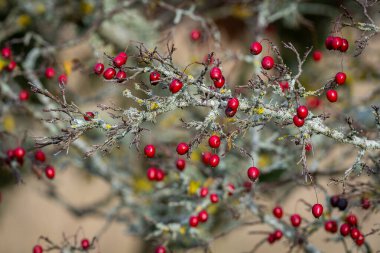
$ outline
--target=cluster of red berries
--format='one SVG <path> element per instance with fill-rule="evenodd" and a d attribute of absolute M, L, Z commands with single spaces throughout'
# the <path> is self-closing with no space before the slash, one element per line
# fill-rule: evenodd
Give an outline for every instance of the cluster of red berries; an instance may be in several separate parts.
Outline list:
<path fill-rule="evenodd" d="M 199 191 L 199 196 L 202 198 L 208 197 L 207 196 L 209 192 L 208 188 L 206 187 L 201 187 Z M 219 202 L 219 196 L 215 193 L 211 193 L 213 194 L 210 194 L 209 198 L 211 203 L 215 203 L 214 204 Z"/>
<path fill-rule="evenodd" d="M 172 94 L 178 93 L 183 87 L 183 83 L 181 80 L 177 79 L 173 79 L 169 85 L 169 90 L 170 90 Z M 155 86 L 156 85 L 160 82 L 161 78 L 161 74 L 157 71 L 152 71 L 149 76 L 151 85 Z"/>
<path fill-rule="evenodd" d="M 274 59 L 270 56 L 264 56 L 261 62 L 262 68 L 266 70 L 269 70 L 273 68 L 274 66 Z M 250 46 L 250 50 L 251 54 L 255 55 L 259 55 L 262 51 L 262 46 L 260 42 L 254 41 L 256 42 L 252 42 Z"/>
<path fill-rule="evenodd" d="M 128 55 L 124 52 L 120 52 L 119 54 L 112 59 L 112 66 L 106 69 L 104 69 L 104 64 L 99 62 L 94 65 L 93 69 L 94 73 L 98 75 L 102 75 L 103 73 L 103 78 L 107 80 L 111 80 L 115 79 L 119 82 L 120 82 L 124 81 L 127 77 L 127 73 L 123 70 L 123 65 L 127 63 Z M 116 73 L 116 69 L 118 70 Z"/>
<path fill-rule="evenodd" d="M 305 121 L 305 119 L 308 115 L 308 110 L 306 106 L 305 106 L 302 105 L 297 108 L 297 113 L 293 118 L 293 123 L 298 127 L 302 127 L 304 125 Z"/>
<path fill-rule="evenodd" d="M 225 78 L 222 73 L 221 69 L 218 67 L 213 67 L 210 71 L 210 78 L 213 80 L 215 88 L 219 88 L 219 89 L 223 87 L 225 83 Z"/>
<path fill-rule="evenodd" d="M 85 238 L 81 240 L 81 248 L 84 250 L 88 250 L 90 248 L 91 244 L 89 240 Z M 44 251 L 41 245 L 38 244 L 33 247 L 33 253 L 43 253 Z"/>
<path fill-rule="evenodd" d="M 351 238 L 353 239 L 357 246 L 362 246 L 360 245 L 364 244 L 365 238 L 357 227 L 358 223 L 358 220 L 355 214 L 350 214 L 345 218 L 345 222 L 341 224 L 340 229 L 340 234 L 344 237 L 345 237 L 350 234 Z M 325 222 L 324 226 L 326 231 L 332 233 L 336 233 L 338 230 L 338 225 L 336 221 L 333 220 L 329 220 Z"/>
<path fill-rule="evenodd" d="M 192 227 L 197 227 L 199 223 L 199 222 L 204 223 L 208 220 L 208 215 L 207 211 L 203 210 L 199 212 L 198 215 L 190 216 L 189 219 L 189 226 Z"/>
<path fill-rule="evenodd" d="M 331 50 L 338 50 L 342 52 L 346 52 L 348 50 L 349 46 L 349 44 L 347 40 L 338 36 L 334 37 L 335 36 L 328 36 L 325 41 L 325 43 L 326 49 Z"/>
<path fill-rule="evenodd" d="M 55 75 L 56 73 L 54 68 L 52 67 L 47 67 L 45 70 L 45 77 L 48 79 L 52 79 Z M 58 76 L 58 83 L 62 85 L 66 85 L 68 80 L 67 81 L 67 76 L 64 74 L 62 74 Z"/>
<path fill-rule="evenodd" d="M 269 234 L 267 238 L 268 243 L 272 244 L 276 241 L 277 241 L 281 239 L 283 235 L 282 231 L 277 229 L 278 230 L 276 230 L 272 233 Z"/>
<path fill-rule="evenodd" d="M 233 117 L 237 112 L 237 110 L 239 106 L 239 100 L 236 98 L 232 98 L 228 100 L 226 109 L 225 110 L 225 115 L 228 117 Z"/>
<path fill-rule="evenodd" d="M 217 167 L 220 161 L 219 155 L 218 154 L 214 154 L 210 152 L 203 152 L 202 155 L 202 162 L 206 165 L 214 168 Z M 216 135 L 213 135 L 209 137 L 208 143 L 210 147 L 214 149 L 218 149 L 221 143 L 220 137 Z"/>
<path fill-rule="evenodd" d="M 147 178 L 151 181 L 163 181 L 165 177 L 165 172 L 162 170 L 158 168 L 154 167 L 150 167 L 147 171 Z M 156 150 L 155 146 L 151 144 L 147 144 L 144 149 L 144 153 L 148 158 L 152 158 L 155 156 Z"/>

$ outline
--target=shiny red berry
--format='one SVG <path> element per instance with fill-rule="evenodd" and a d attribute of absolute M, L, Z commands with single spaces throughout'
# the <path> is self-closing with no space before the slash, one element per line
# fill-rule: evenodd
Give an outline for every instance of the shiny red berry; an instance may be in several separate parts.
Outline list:
<path fill-rule="evenodd" d="M 359 230 L 360 229 L 358 229 L 354 227 L 353 229 L 352 227 L 350 234 L 352 239 L 356 240 L 359 236 L 361 234 Z"/>
<path fill-rule="evenodd" d="M 363 209 L 369 209 L 371 205 L 371 203 L 369 199 L 367 198 L 362 198 L 361 201 L 361 205 Z"/>
<path fill-rule="evenodd" d="M 275 209 L 274 207 L 272 212 L 273 214 L 276 218 L 281 219 L 283 215 L 283 210 L 280 206 L 276 206 Z"/>
<path fill-rule="evenodd" d="M 22 159 L 25 156 L 26 152 L 24 148 L 20 147 L 16 147 L 13 151 L 13 156 L 18 159 Z"/>
<path fill-rule="evenodd" d="M 11 72 L 15 69 L 17 65 L 15 61 L 11 60 L 7 66 L 6 69 L 7 71 Z"/>
<path fill-rule="evenodd" d="M 193 29 L 190 34 L 191 39 L 194 41 L 196 41 L 200 39 L 201 37 L 201 31 L 197 29 Z"/>
<path fill-rule="evenodd" d="M 189 225 L 192 227 L 197 227 L 197 226 L 199 222 L 198 217 L 196 216 L 191 216 L 189 219 Z"/>
<path fill-rule="evenodd" d="M 52 166 L 48 165 L 45 169 L 45 174 L 48 179 L 53 179 L 55 176 L 55 168 Z"/>
<path fill-rule="evenodd" d="M 52 67 L 48 67 L 47 69 L 46 67 L 45 73 L 45 77 L 48 79 L 50 79 L 54 77 L 55 73 L 55 69 Z"/>
<path fill-rule="evenodd" d="M 209 160 L 212 154 L 213 153 L 207 152 L 203 152 L 202 155 L 202 161 L 205 165 L 209 165 Z"/>
<path fill-rule="evenodd" d="M 308 115 L 308 110 L 306 106 L 299 106 L 297 109 L 297 116 L 302 119 L 306 118 Z"/>
<path fill-rule="evenodd" d="M 213 148 L 219 148 L 221 142 L 220 137 L 216 135 L 212 135 L 209 139 L 208 142 L 210 147 Z"/>
<path fill-rule="evenodd" d="M 81 246 L 83 250 L 85 250 L 89 249 L 90 245 L 90 241 L 87 239 L 82 239 L 81 242 Z"/>
<path fill-rule="evenodd" d="M 273 233 L 275 237 L 276 240 L 280 240 L 282 238 L 283 234 L 281 230 L 275 230 L 275 232 Z"/>
<path fill-rule="evenodd" d="M 250 50 L 251 54 L 256 55 L 260 54 L 262 50 L 262 46 L 261 43 L 256 41 L 257 42 L 252 42 L 250 46 Z"/>
<path fill-rule="evenodd" d="M 312 213 L 315 218 L 319 218 L 323 213 L 323 206 L 321 204 L 317 203 L 316 205 L 315 203 L 312 207 Z"/>
<path fill-rule="evenodd" d="M 128 58 L 121 55 L 119 55 L 117 56 L 113 59 L 113 64 L 116 65 L 114 66 L 119 68 L 126 63 L 127 59 Z"/>
<path fill-rule="evenodd" d="M 58 78 L 58 80 L 59 84 L 64 85 L 66 85 L 68 81 L 67 76 L 65 74 L 61 74 Z"/>
<path fill-rule="evenodd" d="M 85 121 L 91 121 L 95 116 L 96 115 L 92 112 L 86 112 L 84 116 L 83 117 Z"/>
<path fill-rule="evenodd" d="M 348 50 L 349 46 L 349 44 L 347 40 L 346 39 L 342 39 L 342 43 L 340 49 L 338 49 L 342 52 L 346 52 Z"/>
<path fill-rule="evenodd" d="M 235 185 L 231 183 L 230 182 L 227 186 L 228 195 L 230 196 L 234 194 L 233 193 L 235 192 Z"/>
<path fill-rule="evenodd" d="M 205 197 L 207 196 L 209 191 L 207 187 L 201 187 L 200 191 L 199 192 L 200 197 L 204 198 Z"/>
<path fill-rule="evenodd" d="M 160 169 L 156 169 L 156 181 L 160 181 L 164 180 L 165 176 L 165 172 L 164 171 Z"/>
<path fill-rule="evenodd" d="M 21 101 L 25 101 L 29 99 L 29 92 L 26 90 L 21 90 L 19 93 L 19 100 Z"/>
<path fill-rule="evenodd" d="M 104 64 L 100 63 L 96 63 L 93 68 L 94 73 L 98 75 L 101 75 L 103 73 L 104 69 Z"/>
<path fill-rule="evenodd" d="M 182 89 L 183 85 L 184 84 L 180 81 L 181 80 L 175 79 L 170 83 L 169 88 L 169 90 L 174 94 L 178 92 Z"/>
<path fill-rule="evenodd" d="M 147 144 L 144 148 L 144 153 L 147 157 L 151 158 L 154 157 L 156 150 L 154 145 L 150 144 L 148 146 Z"/>
<path fill-rule="evenodd" d="M 247 174 L 248 178 L 252 181 L 256 181 L 258 178 L 260 174 L 260 170 L 258 168 L 254 167 L 250 167 L 249 169 L 248 167 Z"/>
<path fill-rule="evenodd" d="M 291 214 L 290 220 L 293 227 L 299 227 L 302 221 L 302 219 L 300 215 L 298 214 L 293 214 L 292 216 Z"/>
<path fill-rule="evenodd" d="M 210 76 L 212 80 L 216 80 L 220 79 L 223 75 L 222 74 L 222 70 L 221 72 L 220 68 L 216 67 L 213 67 L 210 72 Z"/>
<path fill-rule="evenodd" d="M 346 79 L 346 74 L 343 72 L 338 72 L 335 77 L 335 81 L 337 84 L 342 85 L 345 83 Z"/>
<path fill-rule="evenodd" d="M 103 76 L 106 80 L 110 80 L 114 78 L 116 74 L 116 70 L 113 68 L 108 68 L 104 71 Z"/>
<path fill-rule="evenodd" d="M 342 44 L 342 38 L 338 37 L 334 37 L 332 41 L 332 48 L 335 50 L 341 49 L 340 48 Z"/>
<path fill-rule="evenodd" d="M 37 150 L 34 155 L 36 161 L 43 162 L 47 161 L 46 160 L 46 156 L 45 153 L 41 150 Z"/>
<path fill-rule="evenodd" d="M 335 37 L 331 36 L 328 36 L 325 41 L 325 43 L 326 49 L 331 50 L 333 49 L 333 45 L 332 47 L 333 42 L 333 38 Z"/>
<path fill-rule="evenodd" d="M 127 61 L 128 57 L 127 53 L 123 52 L 121 52 L 116 56 L 119 56 L 125 58 Z"/>
<path fill-rule="evenodd" d="M 273 244 L 274 243 L 276 239 L 274 234 L 269 234 L 267 238 L 267 242 L 270 244 Z"/>
<path fill-rule="evenodd" d="M 3 49 L 2 47 L 1 53 L 2 57 L 6 59 L 10 58 L 12 53 L 10 48 L 8 47 L 4 47 Z"/>
<path fill-rule="evenodd" d="M 349 214 L 346 218 L 345 220 L 347 224 L 351 225 L 352 226 L 357 226 L 357 219 L 356 215 L 352 214 Z"/>
<path fill-rule="evenodd" d="M 227 107 L 232 109 L 233 110 L 237 110 L 239 106 L 239 102 L 238 98 L 233 98 L 229 99 L 227 103 Z"/>
<path fill-rule="evenodd" d="M 312 149 L 312 144 L 310 143 L 306 143 L 305 146 L 305 150 L 307 151 L 311 151 Z"/>
<path fill-rule="evenodd" d="M 318 50 L 317 50 L 313 52 L 313 57 L 314 61 L 318 62 L 319 61 L 322 59 L 322 52 Z"/>
<path fill-rule="evenodd" d="M 286 92 L 289 88 L 289 83 L 286 81 L 281 81 L 279 84 L 282 91 L 282 92 Z"/>
<path fill-rule="evenodd" d="M 359 246 L 363 245 L 365 241 L 365 239 L 363 235 L 361 233 L 355 241 L 356 245 Z"/>
<path fill-rule="evenodd" d="M 337 231 L 337 227 L 338 229 L 336 221 L 332 220 L 328 220 L 330 221 L 326 221 L 324 225 L 326 231 L 330 232 L 331 233 L 336 233 Z"/>
<path fill-rule="evenodd" d="M 341 225 L 340 228 L 340 233 L 342 236 L 346 236 L 350 233 L 350 229 L 351 229 L 349 224 L 345 223 Z"/>
<path fill-rule="evenodd" d="M 266 69 L 264 70 L 269 70 L 273 68 L 274 64 L 274 59 L 270 56 L 266 56 L 262 59 L 261 66 L 262 64 L 262 68 Z"/>
<path fill-rule="evenodd" d="M 121 82 L 127 78 L 127 73 L 125 71 L 121 70 L 119 70 L 116 74 L 116 80 L 117 78 L 118 82 Z"/>
<path fill-rule="evenodd" d="M 210 201 L 213 203 L 218 203 L 219 199 L 218 195 L 214 193 L 210 194 Z"/>
<path fill-rule="evenodd" d="M 293 117 L 293 122 L 295 126 L 300 127 L 302 127 L 303 126 L 305 122 L 303 118 L 301 118 L 296 115 Z"/>
<path fill-rule="evenodd" d="M 223 87 L 225 83 L 225 79 L 223 75 L 221 78 L 214 80 L 214 86 L 217 88 L 221 88 Z"/>
<path fill-rule="evenodd" d="M 147 176 L 148 180 L 152 181 L 156 180 L 157 172 L 157 168 L 153 167 L 149 167 L 151 168 L 148 168 L 147 172 Z"/>
<path fill-rule="evenodd" d="M 160 73 L 156 71 L 154 71 L 150 73 L 150 81 L 151 85 L 157 85 L 160 80 Z"/>
<path fill-rule="evenodd" d="M 209 166 L 213 167 L 217 167 L 219 163 L 220 159 L 218 155 L 216 154 L 212 154 L 210 157 L 208 162 Z"/>
<path fill-rule="evenodd" d="M 41 245 L 35 245 L 33 249 L 33 253 L 43 253 L 43 249 Z"/>
<path fill-rule="evenodd" d="M 189 150 L 189 145 L 187 143 L 181 142 L 183 143 L 179 143 L 177 146 L 176 150 L 179 155 L 183 155 L 187 153 Z"/>
<path fill-rule="evenodd" d="M 183 159 L 180 158 L 176 160 L 176 167 L 178 170 L 183 171 L 185 169 L 186 165 L 186 161 Z"/>
<path fill-rule="evenodd" d="M 337 101 L 338 99 L 338 94 L 336 90 L 331 89 L 326 92 L 326 96 L 329 101 L 333 103 Z"/>
<path fill-rule="evenodd" d="M 155 253 L 166 253 L 166 247 L 162 246 L 157 246 L 155 249 Z"/>
<path fill-rule="evenodd" d="M 207 221 L 208 219 L 208 215 L 207 211 L 203 210 L 200 212 L 199 212 L 198 216 L 198 220 L 203 223 Z"/>

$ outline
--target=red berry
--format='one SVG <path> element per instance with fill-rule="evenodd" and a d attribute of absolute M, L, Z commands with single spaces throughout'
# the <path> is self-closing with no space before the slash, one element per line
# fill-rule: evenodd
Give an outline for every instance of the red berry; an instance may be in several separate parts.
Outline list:
<path fill-rule="evenodd" d="M 326 231 L 330 232 L 331 233 L 336 233 L 337 231 L 337 225 L 336 221 L 332 220 L 328 220 L 330 221 L 326 221 L 324 225 Z"/>
<path fill-rule="evenodd" d="M 180 158 L 176 160 L 176 166 L 178 170 L 182 171 L 184 170 L 186 165 L 186 161 L 183 159 Z"/>
<path fill-rule="evenodd" d="M 84 120 L 87 121 L 91 121 L 95 116 L 96 115 L 92 112 L 87 112 L 86 112 L 84 117 L 83 115 Z"/>
<path fill-rule="evenodd" d="M 19 100 L 21 101 L 25 101 L 29 99 L 29 92 L 26 90 L 21 90 L 19 93 Z"/>
<path fill-rule="evenodd" d="M 239 106 L 239 102 L 238 98 L 233 98 L 229 99 L 227 103 L 227 107 L 231 109 L 236 111 L 237 110 Z"/>
<path fill-rule="evenodd" d="M 198 220 L 203 223 L 207 221 L 208 219 L 208 215 L 207 211 L 203 210 L 200 212 L 199 212 L 198 216 Z"/>
<path fill-rule="evenodd" d="M 210 201 L 213 203 L 218 203 L 219 199 L 218 195 L 214 193 L 212 194 L 210 194 Z"/>
<path fill-rule="evenodd" d="M 16 159 L 21 159 L 25 156 L 26 152 L 24 148 L 20 147 L 18 147 L 14 149 L 13 152 L 14 157 L 18 158 Z"/>
<path fill-rule="evenodd" d="M 301 223 L 302 219 L 300 215 L 298 214 L 293 214 L 292 216 L 291 214 L 290 220 L 292 224 L 293 227 L 299 227 Z"/>
<path fill-rule="evenodd" d="M 363 209 L 369 209 L 371 205 L 371 203 L 369 199 L 367 198 L 362 198 L 361 201 L 361 205 Z"/>
<path fill-rule="evenodd" d="M 212 80 L 217 80 L 221 78 L 222 78 L 223 74 L 222 76 L 222 70 L 221 72 L 220 68 L 216 67 L 213 67 L 210 72 L 210 76 Z"/>
<path fill-rule="evenodd" d="M 283 215 L 283 211 L 281 207 L 280 206 L 276 206 L 273 210 L 272 212 L 275 217 L 279 219 L 281 219 Z"/>
<path fill-rule="evenodd" d="M 312 208 L 312 213 L 315 218 L 319 218 L 323 213 L 323 206 L 321 204 L 317 203 L 318 204 L 314 204 Z"/>
<path fill-rule="evenodd" d="M 225 115 L 228 117 L 233 117 L 237 112 L 237 110 L 233 110 L 232 108 L 227 107 L 225 111 Z"/>
<path fill-rule="evenodd" d="M 47 69 L 46 67 L 45 73 L 45 77 L 48 79 L 50 79 L 54 77 L 55 73 L 55 71 L 53 67 L 48 67 Z"/>
<path fill-rule="evenodd" d="M 155 253 L 166 253 L 166 247 L 162 246 L 157 246 L 155 249 Z"/>
<path fill-rule="evenodd" d="M 11 60 L 13 61 L 10 61 L 7 67 L 7 71 L 11 72 L 15 69 L 17 65 L 15 61 Z"/>
<path fill-rule="evenodd" d="M 275 237 L 276 240 L 280 240 L 282 238 L 283 234 L 281 230 L 275 230 L 275 232 L 273 233 Z"/>
<path fill-rule="evenodd" d="M 183 85 L 184 84 L 180 81 L 181 80 L 175 79 L 170 83 L 169 88 L 169 90 L 174 94 L 178 92 L 182 89 Z"/>
<path fill-rule="evenodd" d="M 352 239 L 356 240 L 359 236 L 361 234 L 359 230 L 358 229 L 354 227 L 353 229 L 352 227 L 350 234 Z"/>
<path fill-rule="evenodd" d="M 233 195 L 234 191 L 235 191 L 235 187 L 234 184 L 230 183 L 227 185 L 228 194 L 229 196 Z"/>
<path fill-rule="evenodd" d="M 1 53 L 2 57 L 8 59 L 6 58 L 10 58 L 12 53 L 10 48 L 8 47 L 4 47 L 3 49 L 2 47 Z"/>
<path fill-rule="evenodd" d="M 42 162 L 45 162 L 46 158 L 46 157 L 45 153 L 41 150 L 37 150 L 35 153 L 34 158 L 35 156 L 35 160 Z"/>
<path fill-rule="evenodd" d="M 90 245 L 90 243 L 88 239 L 82 239 L 81 242 L 82 249 L 86 250 L 89 249 Z"/>
<path fill-rule="evenodd" d="M 197 29 L 193 29 L 190 34 L 191 39 L 194 41 L 196 41 L 200 39 L 201 37 L 201 31 Z"/>
<path fill-rule="evenodd" d="M 342 43 L 340 49 L 341 52 L 346 52 L 348 49 L 349 48 L 349 44 L 347 40 L 346 39 L 342 39 Z"/>
<path fill-rule="evenodd" d="M 33 252 L 34 253 L 43 253 L 43 249 L 41 245 L 36 245 L 35 247 L 34 245 Z"/>
<path fill-rule="evenodd" d="M 331 89 L 326 92 L 326 96 L 329 101 L 333 103 L 337 101 L 338 99 L 338 94 L 336 90 L 333 90 Z"/>
<path fill-rule="evenodd" d="M 116 75 L 116 80 L 117 78 L 118 82 L 121 82 L 127 78 L 127 73 L 125 71 L 121 70 L 119 70 Z"/>
<path fill-rule="evenodd" d="M 113 68 L 108 68 L 104 71 L 103 76 L 106 80 L 110 80 L 114 78 L 116 74 L 116 70 Z"/>
<path fill-rule="evenodd" d="M 262 68 L 266 69 L 264 70 L 269 70 L 273 68 L 274 64 L 274 59 L 270 56 L 266 56 L 262 59 L 261 66 L 262 64 Z"/>
<path fill-rule="evenodd" d="M 220 159 L 218 155 L 216 154 L 212 154 L 209 159 L 208 164 L 212 167 L 217 167 L 219 163 Z"/>
<path fill-rule="evenodd" d="M 209 192 L 207 187 L 203 187 L 201 188 L 199 193 L 200 197 L 204 198 L 205 197 L 208 195 L 208 191 Z"/>
<path fill-rule="evenodd" d="M 250 46 L 250 50 L 251 54 L 256 55 L 260 54 L 262 50 L 262 46 L 261 43 L 256 41 L 257 42 L 252 42 Z"/>
<path fill-rule="evenodd" d="M 347 236 L 350 232 L 350 225 L 346 223 L 345 223 L 341 225 L 340 228 L 340 234 L 343 236 Z"/>
<path fill-rule="evenodd" d="M 149 167 L 151 168 L 148 168 L 147 172 L 147 176 L 148 180 L 152 181 L 156 180 L 157 172 L 157 168 L 153 167 Z"/>
<path fill-rule="evenodd" d="M 342 44 L 342 38 L 338 37 L 334 37 L 332 41 L 332 48 L 335 50 L 341 49 L 340 48 Z"/>
<path fill-rule="evenodd" d="M 303 118 L 299 118 L 296 114 L 293 118 L 293 121 L 294 125 L 298 126 L 296 127 L 301 127 L 303 126 L 305 122 Z"/>
<path fill-rule="evenodd" d="M 156 181 L 160 181 L 164 180 L 165 176 L 164 170 L 163 172 L 161 169 L 156 169 L 156 178 L 155 176 Z"/>
<path fill-rule="evenodd" d="M 325 41 L 325 43 L 326 49 L 331 50 L 333 49 L 332 42 L 333 44 L 333 38 L 335 37 L 331 36 L 328 36 Z"/>
<path fill-rule="evenodd" d="M 197 216 L 191 216 L 189 219 L 189 225 L 192 227 L 197 227 L 198 223 L 199 223 L 198 218 Z"/>
<path fill-rule="evenodd" d="M 351 225 L 352 226 L 357 226 L 357 219 L 356 215 L 352 214 L 351 214 L 347 216 L 345 220 L 347 224 Z"/>
<path fill-rule="evenodd" d="M 314 109 L 320 106 L 321 102 L 321 100 L 317 97 L 311 96 L 313 97 L 309 97 L 306 99 L 307 107 Z"/>
<path fill-rule="evenodd" d="M 53 179 L 55 176 L 55 168 L 52 166 L 48 165 L 45 169 L 45 174 L 48 179 Z"/>
<path fill-rule="evenodd" d="M 267 238 L 268 243 L 273 244 L 274 243 L 276 239 L 274 234 L 269 234 Z"/>
<path fill-rule="evenodd" d="M 113 64 L 116 65 L 114 66 L 119 68 L 126 63 L 127 59 L 127 57 L 123 57 L 122 55 L 120 55 L 116 56 L 113 60 Z"/>
<path fill-rule="evenodd" d="M 96 63 L 93 68 L 94 73 L 98 75 L 102 74 L 104 70 L 104 64 L 100 63 Z"/>
<path fill-rule="evenodd" d="M 58 78 L 58 80 L 59 84 L 66 85 L 67 83 L 67 76 L 65 74 L 61 74 Z"/>
<path fill-rule="evenodd" d="M 210 147 L 214 148 L 218 148 L 219 147 L 221 142 L 220 137 L 216 135 L 212 135 L 209 139 L 208 142 Z"/>
<path fill-rule="evenodd" d="M 258 168 L 254 167 L 250 167 L 247 171 L 248 178 L 252 181 L 256 181 L 258 178 L 260 174 L 260 170 Z"/>
<path fill-rule="evenodd" d="M 343 72 L 338 72 L 335 77 L 335 81 L 337 84 L 342 85 L 345 83 L 346 79 L 346 74 Z"/>
<path fill-rule="evenodd" d="M 302 119 L 306 118 L 308 115 L 308 110 L 306 106 L 299 106 L 297 109 L 297 116 Z"/>
<path fill-rule="evenodd" d="M 319 61 L 322 59 L 322 52 L 318 50 L 317 50 L 313 52 L 313 57 L 314 61 L 318 62 Z"/>
<path fill-rule="evenodd" d="M 128 55 L 124 52 L 120 52 L 117 56 L 119 56 L 125 58 L 127 60 L 128 59 Z"/>
<path fill-rule="evenodd" d="M 156 85 L 160 80 L 160 73 L 156 71 L 154 71 L 150 73 L 150 81 L 151 85 Z"/>
<path fill-rule="evenodd" d="M 279 84 L 282 91 L 283 92 L 284 92 L 289 89 L 289 83 L 286 81 L 281 81 Z"/>
<path fill-rule="evenodd" d="M 154 157 L 156 150 L 154 145 L 150 144 L 148 145 L 146 145 L 144 149 L 144 153 L 147 157 L 151 158 Z"/>
<path fill-rule="evenodd" d="M 221 88 L 223 87 L 225 83 L 225 79 L 223 75 L 221 78 L 214 80 L 214 86 L 217 88 Z"/>
<path fill-rule="evenodd" d="M 202 153 L 202 161 L 205 165 L 209 165 L 209 160 L 212 154 L 209 152 L 206 152 Z"/>
<path fill-rule="evenodd" d="M 179 143 L 176 149 L 176 150 L 179 155 L 183 155 L 187 153 L 189 150 L 189 145 L 187 143 L 181 142 L 183 143 Z"/>
<path fill-rule="evenodd" d="M 363 235 L 361 233 L 356 240 L 355 239 L 355 243 L 358 245 L 356 246 L 360 246 L 364 244 L 365 239 Z"/>

